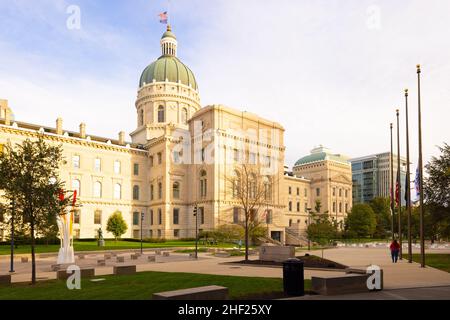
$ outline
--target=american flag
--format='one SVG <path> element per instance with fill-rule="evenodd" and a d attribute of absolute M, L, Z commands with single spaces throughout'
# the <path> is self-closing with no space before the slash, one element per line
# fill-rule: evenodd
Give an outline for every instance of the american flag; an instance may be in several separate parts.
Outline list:
<path fill-rule="evenodd" d="M 396 185 L 395 194 L 395 200 L 396 206 L 399 206 L 400 200 L 399 188 L 400 184 L 400 171 L 397 175 Z"/>
<path fill-rule="evenodd" d="M 420 188 L 420 176 L 419 169 L 417 166 L 416 172 L 415 183 L 416 195 L 417 197 L 420 196 L 421 191 Z"/>
<path fill-rule="evenodd" d="M 160 19 L 160 23 L 165 24 L 169 23 L 168 22 L 168 12 L 166 11 L 162 13 L 161 13 L 158 15 Z"/>

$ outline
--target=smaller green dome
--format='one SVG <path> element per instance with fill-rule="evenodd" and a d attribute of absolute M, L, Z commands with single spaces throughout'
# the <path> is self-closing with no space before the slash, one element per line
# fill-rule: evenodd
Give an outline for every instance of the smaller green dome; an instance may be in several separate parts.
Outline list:
<path fill-rule="evenodd" d="M 163 34 L 161 39 L 168 38 L 172 38 L 176 40 L 176 37 L 174 33 L 172 33 L 170 25 L 167 26 L 167 31 Z"/>

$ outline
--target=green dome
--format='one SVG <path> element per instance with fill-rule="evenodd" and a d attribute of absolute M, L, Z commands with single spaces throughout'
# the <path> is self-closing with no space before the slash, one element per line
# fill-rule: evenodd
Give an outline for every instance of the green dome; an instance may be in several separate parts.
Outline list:
<path fill-rule="evenodd" d="M 169 30 L 167 31 L 163 34 L 161 39 L 167 38 L 171 38 L 176 39 L 176 38 L 175 34 L 170 31 L 172 30 Z"/>
<path fill-rule="evenodd" d="M 348 158 L 340 154 L 333 154 L 329 152 L 328 151 L 328 150 L 322 147 L 321 147 L 314 149 L 311 153 L 311 154 L 301 158 L 295 163 L 294 167 L 307 164 L 326 160 L 330 160 L 347 164 L 349 163 Z"/>
<path fill-rule="evenodd" d="M 164 82 L 166 79 L 170 82 L 178 83 L 178 81 L 187 86 L 191 86 L 193 89 L 197 90 L 197 84 L 196 80 L 192 71 L 177 58 L 174 56 L 167 55 L 163 55 L 157 60 L 148 66 L 143 72 L 141 76 L 139 86 L 143 88 L 144 84 L 150 84 L 154 80 L 158 82 Z"/>

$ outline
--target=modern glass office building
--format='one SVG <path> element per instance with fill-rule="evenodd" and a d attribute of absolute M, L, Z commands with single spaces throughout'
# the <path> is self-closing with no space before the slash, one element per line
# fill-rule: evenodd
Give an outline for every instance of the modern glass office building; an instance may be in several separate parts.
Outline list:
<path fill-rule="evenodd" d="M 350 161 L 352 165 L 353 195 L 353 203 L 366 203 L 377 197 L 390 197 L 390 152 L 386 152 L 352 159 Z M 406 168 L 406 160 L 404 157 L 400 157 L 400 177 L 402 192 L 402 204 L 406 203 L 404 198 L 405 190 Z M 396 182 L 397 172 L 397 155 L 393 154 L 394 183 L 394 187 Z"/>

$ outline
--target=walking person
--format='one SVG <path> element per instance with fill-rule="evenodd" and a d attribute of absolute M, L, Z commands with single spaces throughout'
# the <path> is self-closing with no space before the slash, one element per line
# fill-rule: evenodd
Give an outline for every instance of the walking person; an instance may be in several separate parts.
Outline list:
<path fill-rule="evenodd" d="M 400 249 L 400 246 L 396 239 L 391 243 L 390 247 L 392 260 L 393 263 L 397 263 Z"/>

